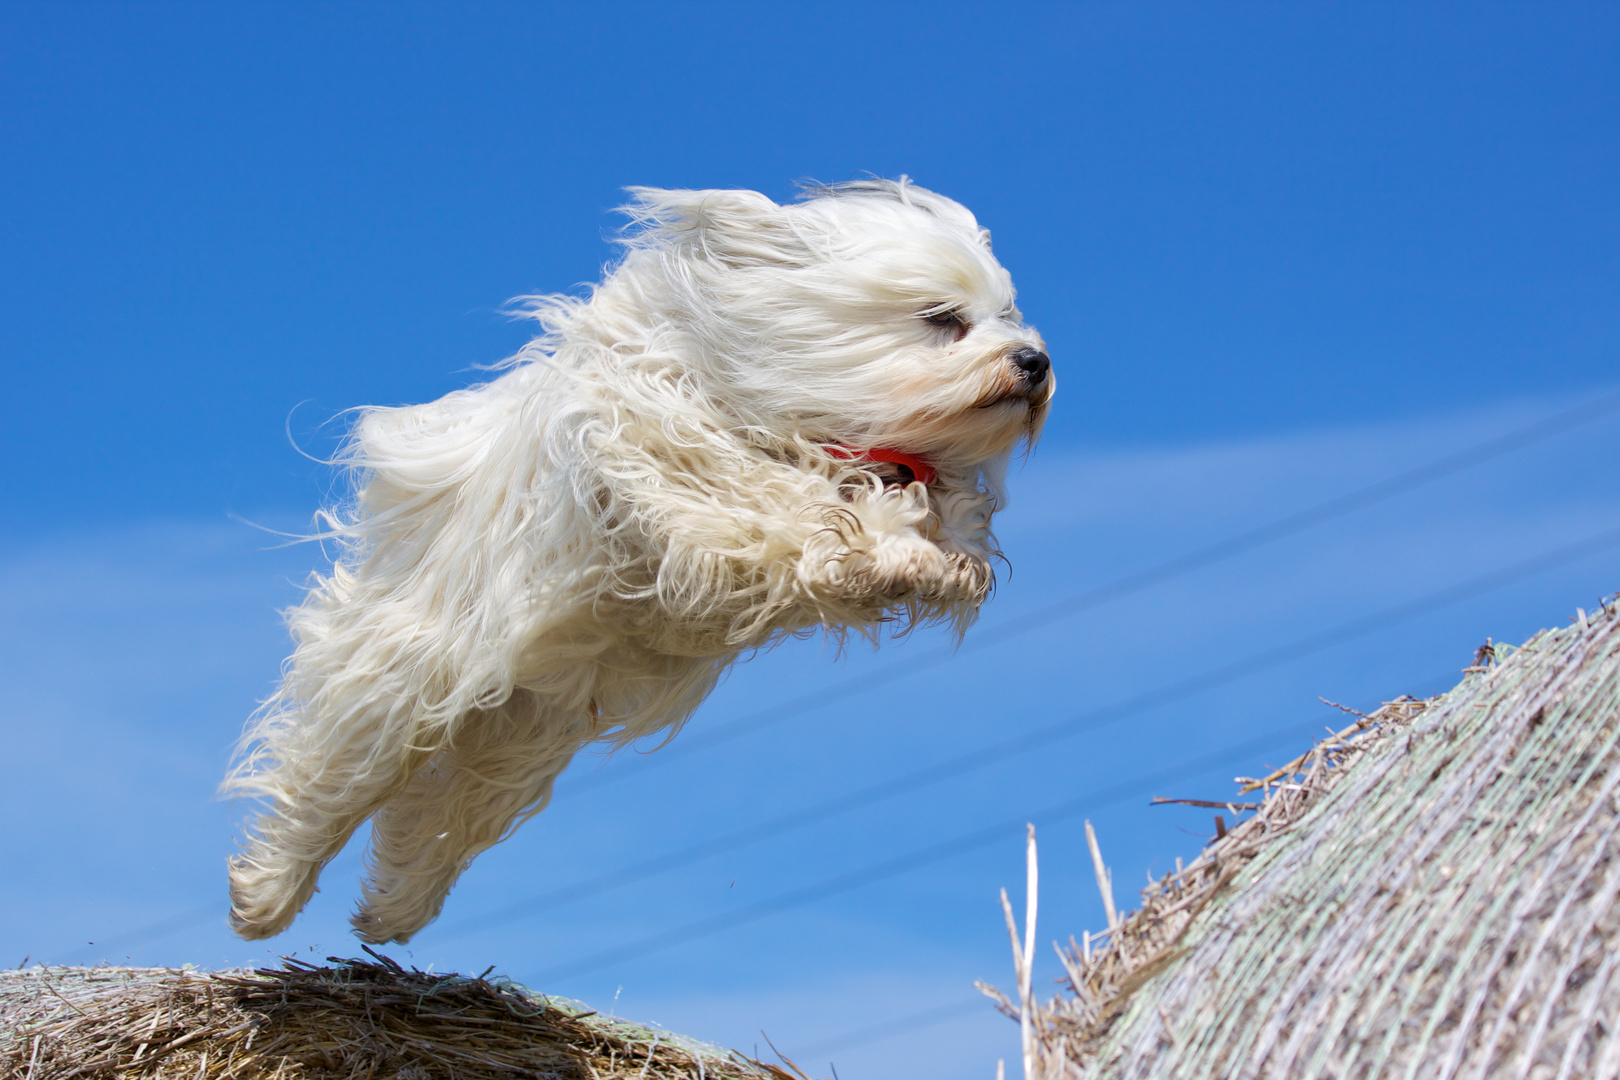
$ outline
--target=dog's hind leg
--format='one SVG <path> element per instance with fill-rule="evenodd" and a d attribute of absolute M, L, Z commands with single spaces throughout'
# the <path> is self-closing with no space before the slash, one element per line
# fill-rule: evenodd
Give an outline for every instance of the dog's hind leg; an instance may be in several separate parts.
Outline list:
<path fill-rule="evenodd" d="M 517 825 L 545 807 L 554 781 L 589 737 L 589 715 L 558 716 L 554 702 L 520 689 L 504 706 L 461 718 L 449 743 L 418 770 L 402 791 L 375 815 L 363 898 L 352 920 L 358 934 L 368 942 L 405 941 L 436 917 L 455 880 L 477 855 L 502 839 Z"/>
<path fill-rule="evenodd" d="M 309 725 L 297 723 L 295 716 L 281 715 L 261 725 L 261 748 L 226 781 L 225 792 L 266 798 L 270 808 L 255 820 L 243 850 L 229 861 L 231 925 L 239 935 L 250 940 L 271 937 L 285 929 L 313 894 L 321 870 L 345 845 L 355 830 L 406 784 L 428 755 L 382 735 L 390 725 L 387 716 L 355 717 L 345 724 Z"/>

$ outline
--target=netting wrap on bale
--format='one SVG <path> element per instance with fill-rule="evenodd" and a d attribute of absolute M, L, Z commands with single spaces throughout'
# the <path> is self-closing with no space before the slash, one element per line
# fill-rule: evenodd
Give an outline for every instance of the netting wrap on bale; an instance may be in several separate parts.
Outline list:
<path fill-rule="evenodd" d="M 407 970 L 381 957 L 379 963 L 349 959 L 329 968 L 290 961 L 283 969 L 214 972 L 118 968 L 37 968 L 0 974 L 0 1076 L 10 1080 L 73 1080 L 77 1078 L 195 1078 L 201 1080 L 310 1080 L 329 1078 L 396 1080 L 490 1080 L 519 1077 L 564 1080 L 805 1080 L 782 1069 L 659 1030 L 595 1014 L 577 1005 L 534 995 L 509 982 Z"/>
<path fill-rule="evenodd" d="M 1147 1080 L 1233 1078 L 1612 1078 L 1620 1071 L 1620 610 L 1608 608 L 1491 659 L 1484 654 L 1454 690 L 1426 703 L 1403 698 L 1364 718 L 1282 770 L 1244 785 L 1254 815 L 1144 893 L 1144 905 L 1100 938 L 1062 949 L 1070 992 L 1035 1010 L 1031 1071 L 1043 1077 Z"/>

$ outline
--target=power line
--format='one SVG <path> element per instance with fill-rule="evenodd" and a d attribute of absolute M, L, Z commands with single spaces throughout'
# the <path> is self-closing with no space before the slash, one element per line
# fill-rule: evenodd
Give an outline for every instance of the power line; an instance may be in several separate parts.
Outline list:
<path fill-rule="evenodd" d="M 806 1047 L 796 1048 L 795 1053 L 801 1059 L 837 1052 L 899 1036 L 979 1013 L 985 1008 L 985 1000 L 981 997 L 976 999 L 968 999 L 907 1014 L 837 1035 Z M 1442 676 L 1437 674 L 1430 681 L 1452 677 L 1449 671 Z"/>
<path fill-rule="evenodd" d="M 1052 623 L 1276 541 L 1620 411 L 1620 392 L 1612 393 L 1300 511 L 983 630 L 957 649 L 939 648 L 875 670 L 686 738 L 660 751 L 654 762 L 665 762 L 718 745 L 833 702 L 854 697 L 875 686 L 946 663 L 959 654 L 1022 635 Z M 875 786 L 657 858 L 646 860 L 501 909 L 481 922 L 503 921 L 640 880 L 690 860 L 776 835 L 876 801 L 880 794 Z M 110 944 L 122 948 L 162 936 L 214 912 L 200 908 L 141 929 Z M 889 793 L 912 790 L 957 774 L 954 759 L 881 786 Z M 612 783 L 632 773 L 626 769 L 583 778 L 569 786 L 578 793 Z M 448 928 L 451 934 L 461 935 L 474 927 L 464 923 Z M 997 744 L 984 752 L 995 753 L 1007 744 Z"/>
<path fill-rule="evenodd" d="M 1611 529 L 1427 595 L 1253 655 L 1130 699 L 1100 713 L 1115 719 L 1211 686 L 1220 685 L 1278 664 L 1366 634 L 1377 628 L 1451 605 L 1620 544 L 1620 527 Z M 681 926 L 591 954 L 541 973 L 542 978 L 563 978 L 588 973 L 622 961 L 706 937 L 961 854 L 997 841 L 1010 827 L 1005 822 L 900 856 L 895 856 L 737 909 L 689 922 Z M 1056 822 L 1135 793 L 1144 783 L 1158 784 L 1204 770 L 1216 762 L 1267 744 L 1281 733 L 1274 732 L 1198 761 L 1051 807 L 1031 817 Z M 1024 738 L 1031 741 L 1082 718 L 1054 725 Z M 1099 714 L 1081 714 L 1088 720 Z"/>
<path fill-rule="evenodd" d="M 941 646 L 821 688 L 774 707 L 762 709 L 704 731 L 685 735 L 681 740 L 659 750 L 652 763 L 666 764 L 809 712 L 818 707 L 859 696 L 874 687 L 941 666 L 956 656 L 1028 634 L 1051 624 L 1278 541 L 1532 445 L 1620 411 L 1620 391 L 1606 395 L 1294 513 L 1049 604 L 981 630 L 957 647 Z M 568 783 L 570 791 L 580 793 L 619 781 L 632 773 L 623 769 L 596 773 Z"/>
<path fill-rule="evenodd" d="M 1618 527 L 1426 595 L 1250 655 L 1116 702 L 876 783 L 798 810 L 522 900 L 448 926 L 434 939 L 446 941 L 637 882 L 697 860 L 800 829 L 841 814 L 959 777 L 1166 704 L 1173 703 L 1505 586 L 1620 544 Z"/>
<path fill-rule="evenodd" d="M 906 873 L 1016 836 L 1027 820 L 1050 824 L 1100 809 L 1164 784 L 1199 774 L 1226 761 L 1253 754 L 1286 735 L 1297 735 L 1300 725 L 1296 724 L 1207 756 L 1103 789 L 1099 792 L 1071 800 L 898 856 L 893 856 L 745 906 L 586 955 L 571 962 L 539 972 L 537 980 L 556 980 L 587 974 L 620 962 L 717 934 L 798 907 Z"/>
<path fill-rule="evenodd" d="M 915 1012 L 880 1023 L 870 1025 L 829 1038 L 805 1048 L 795 1048 L 796 1059 L 805 1060 L 811 1057 L 840 1051 L 906 1034 L 950 1021 L 988 1012 L 994 1008 L 986 998 L 980 996 L 976 999 L 964 1000 Z"/>

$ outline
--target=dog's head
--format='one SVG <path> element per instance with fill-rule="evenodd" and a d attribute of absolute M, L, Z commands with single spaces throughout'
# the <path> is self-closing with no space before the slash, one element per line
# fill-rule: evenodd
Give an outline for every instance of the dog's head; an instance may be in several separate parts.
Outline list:
<path fill-rule="evenodd" d="M 603 292 L 632 287 L 639 307 L 655 306 L 693 369 L 681 374 L 741 426 L 862 450 L 881 448 L 919 457 L 948 472 L 975 473 L 1038 435 L 1056 385 L 1042 339 L 1018 312 L 1011 277 L 992 255 L 989 233 L 959 204 L 901 179 L 808 187 L 799 203 L 779 205 L 755 191 L 634 189 L 626 258 Z"/>

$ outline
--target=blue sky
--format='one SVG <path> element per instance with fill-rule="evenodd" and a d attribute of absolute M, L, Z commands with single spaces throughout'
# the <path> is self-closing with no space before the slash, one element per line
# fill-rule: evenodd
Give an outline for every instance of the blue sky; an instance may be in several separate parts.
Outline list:
<path fill-rule="evenodd" d="M 1094 820 L 1125 903 L 1146 874 L 1198 849 L 1207 814 L 1146 807 L 1149 794 L 1224 796 L 1232 775 L 1292 756 L 1337 716 L 1316 695 L 1357 705 L 1445 688 L 1485 636 L 1517 641 L 1620 587 L 1620 483 L 1620 411 L 1610 411 L 1389 500 L 1018 635 L 1042 607 L 1620 390 L 1620 15 L 1613 6 L 1231 5 L 85 5 L 0 5 L 0 355 L 18 404 L 1 428 L 0 725 L 11 753 L 0 856 L 13 871 L 0 885 L 0 961 L 243 964 L 281 952 L 354 953 L 344 925 L 358 859 L 345 853 L 304 919 L 266 950 L 223 930 L 223 864 L 237 810 L 211 798 L 231 743 L 286 650 L 277 615 L 321 553 L 277 546 L 242 521 L 300 529 L 332 481 L 288 444 L 330 450 L 347 406 L 427 400 L 467 382 L 524 340 L 503 301 L 598 278 L 622 185 L 747 186 L 787 199 L 794 179 L 908 174 L 975 209 L 1050 345 L 1062 387 L 1045 440 L 1014 481 L 1001 536 L 1013 568 L 963 653 L 940 665 L 930 637 L 840 658 L 798 642 L 741 667 L 668 751 L 577 765 L 547 813 L 479 862 L 405 959 L 442 968 L 484 969 L 747 1050 L 769 1038 L 819 1074 L 980 1078 L 1016 1053 L 1016 1028 L 972 1000 L 972 979 L 1012 982 L 995 890 L 1022 883 L 1021 821 L 1042 825 L 1044 940 L 1102 925 L 1080 822 Z M 546 907 L 533 898 L 641 861 L 978 754 L 987 763 L 580 900 Z M 1113 716 L 1096 712 L 1338 627 L 1334 644 Z M 997 758 L 992 748 L 1072 717 L 1076 726 L 1026 752 Z M 719 742 L 731 722 L 776 710 L 780 721 Z M 834 702 L 788 707 L 849 679 L 859 684 Z M 640 942 L 633 956 L 592 968 L 581 960 Z"/>

